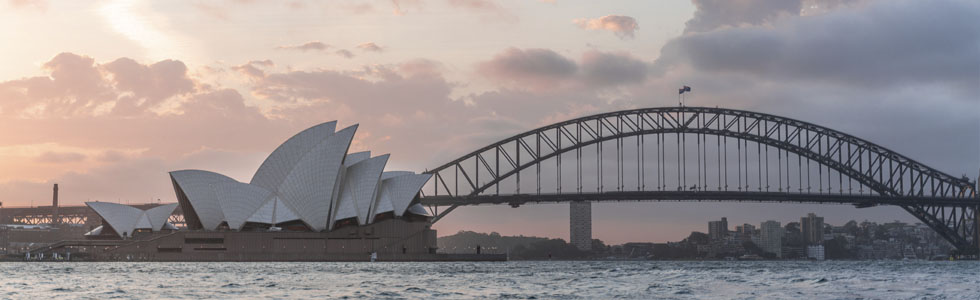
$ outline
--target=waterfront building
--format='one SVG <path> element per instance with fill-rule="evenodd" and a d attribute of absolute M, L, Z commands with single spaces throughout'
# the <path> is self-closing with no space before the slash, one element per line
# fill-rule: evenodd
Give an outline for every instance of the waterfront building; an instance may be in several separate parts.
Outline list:
<path fill-rule="evenodd" d="M 782 240 L 784 229 L 778 221 L 769 220 L 761 223 L 760 230 L 760 239 L 761 243 L 760 248 L 767 252 L 772 253 L 781 258 L 782 256 Z"/>
<path fill-rule="evenodd" d="M 736 233 L 738 240 L 743 242 L 747 241 L 751 241 L 756 234 L 756 230 L 754 225 L 748 224 L 744 224 L 742 225 L 736 226 Z"/>
<path fill-rule="evenodd" d="M 807 258 L 818 260 L 825 260 L 825 249 L 823 245 L 811 245 L 806 247 L 806 252 Z"/>
<path fill-rule="evenodd" d="M 810 213 L 806 216 L 801 218 L 800 225 L 801 223 L 801 229 L 804 241 L 807 245 L 815 245 L 822 244 L 824 237 L 823 229 L 824 229 L 823 217 L 817 217 L 814 213 Z"/>
<path fill-rule="evenodd" d="M 709 221 L 709 238 L 712 240 L 719 240 L 723 239 L 728 236 L 728 225 L 727 218 L 723 217 L 720 221 Z"/>

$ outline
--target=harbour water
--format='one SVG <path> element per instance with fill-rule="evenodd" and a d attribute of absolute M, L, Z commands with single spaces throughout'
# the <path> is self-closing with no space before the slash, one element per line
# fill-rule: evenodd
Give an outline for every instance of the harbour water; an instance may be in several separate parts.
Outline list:
<path fill-rule="evenodd" d="M 699 262 L 653 261 L 511 261 L 507 262 L 372 263 L 151 263 L 17 262 L 0 264 L 0 298 L 7 299 L 110 299 L 151 299 L 158 298 L 191 299 L 213 298 L 226 299 L 310 298 L 470 299 L 475 298 L 540 299 L 911 299 L 980 299 L 980 262 L 972 261 L 752 261 L 711 261 Z"/>

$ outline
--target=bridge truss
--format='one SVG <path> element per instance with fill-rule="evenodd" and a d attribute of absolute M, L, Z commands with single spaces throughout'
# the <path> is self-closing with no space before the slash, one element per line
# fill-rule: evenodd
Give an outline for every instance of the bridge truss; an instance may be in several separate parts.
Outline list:
<path fill-rule="evenodd" d="M 437 221 L 459 206 L 485 204 L 507 204 L 516 207 L 526 203 L 584 201 L 741 201 L 852 204 L 860 208 L 881 205 L 899 206 L 930 227 L 964 254 L 980 253 L 980 199 L 974 182 L 949 175 L 871 142 L 832 129 L 793 119 L 742 110 L 700 107 L 664 107 L 621 111 L 588 116 L 554 124 L 516 135 L 482 148 L 427 172 L 434 175 L 423 190 L 419 201 L 430 208 Z"/>
<path fill-rule="evenodd" d="M 20 224 L 33 225 L 48 224 L 81 225 L 89 227 L 97 226 L 101 224 L 101 217 L 90 208 L 86 206 L 83 205 L 79 206 L 62 206 L 55 209 L 51 206 L 25 207 L 4 207 L 0 208 L 0 224 Z M 181 208 L 179 206 L 169 218 L 168 222 L 175 225 L 179 228 L 184 227 L 185 223 Z M 134 204 L 131 206 L 144 210 L 152 208 L 164 204 L 156 203 L 146 203 L 144 204 Z"/>

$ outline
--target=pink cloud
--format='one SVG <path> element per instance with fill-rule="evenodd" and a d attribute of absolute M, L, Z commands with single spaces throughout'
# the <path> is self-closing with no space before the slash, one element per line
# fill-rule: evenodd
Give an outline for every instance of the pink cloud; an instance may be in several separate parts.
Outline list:
<path fill-rule="evenodd" d="M 86 157 L 84 154 L 72 152 L 53 152 L 49 151 L 43 153 L 34 160 L 41 163 L 52 163 L 56 164 L 63 163 L 76 162 L 84 160 Z"/>
<path fill-rule="evenodd" d="M 423 5 L 422 0 L 390 0 L 393 8 L 393 15 L 401 16 L 405 14 L 409 8 L 419 9 Z"/>
<path fill-rule="evenodd" d="M 448 0 L 448 4 L 452 7 L 464 9 L 475 12 L 491 14 L 495 16 L 495 19 L 500 20 L 512 21 L 517 20 L 517 16 L 505 8 L 499 5 L 497 1 L 485 0 Z"/>
<path fill-rule="evenodd" d="M 265 71 L 261 68 L 266 67 L 273 67 L 274 63 L 270 60 L 256 60 L 250 61 L 245 64 L 240 65 L 231 67 L 232 69 L 248 77 L 253 78 L 260 78 L 265 76 Z"/>
<path fill-rule="evenodd" d="M 21 8 L 32 7 L 41 10 L 46 10 L 47 6 L 47 1 L 43 0 L 7 0 L 11 7 L 17 8 Z"/>
<path fill-rule="evenodd" d="M 367 42 L 369 43 L 363 43 L 357 46 L 357 48 L 361 49 L 362 51 L 369 52 L 382 52 L 384 49 L 380 46 L 372 42 Z"/>
<path fill-rule="evenodd" d="M 612 32 L 622 39 L 629 38 L 633 38 L 637 29 L 638 31 L 638 24 L 634 17 L 618 15 L 609 15 L 594 19 L 577 19 L 573 20 L 573 23 L 584 29 L 591 30 L 604 30 Z"/>

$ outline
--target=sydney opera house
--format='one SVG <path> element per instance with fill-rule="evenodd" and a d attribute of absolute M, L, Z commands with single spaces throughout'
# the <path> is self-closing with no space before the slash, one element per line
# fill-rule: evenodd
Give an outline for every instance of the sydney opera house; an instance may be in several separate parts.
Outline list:
<path fill-rule="evenodd" d="M 358 125 L 336 131 L 336 122 L 327 122 L 307 129 L 290 138 L 273 151 L 259 167 L 249 182 L 240 182 L 225 175 L 203 170 L 182 170 L 169 172 L 178 203 L 143 210 L 120 204 L 97 202 L 85 203 L 102 217 L 104 223 L 87 234 L 89 240 L 123 241 L 96 254 L 102 259 L 155 260 L 264 261 L 343 260 L 364 260 L 371 256 L 392 260 L 424 260 L 435 254 L 436 232 L 430 228 L 429 215 L 417 201 L 418 193 L 431 175 L 402 171 L 384 171 L 389 155 L 371 156 L 370 152 L 347 153 Z M 179 204 L 187 227 L 179 229 L 166 221 Z"/>

